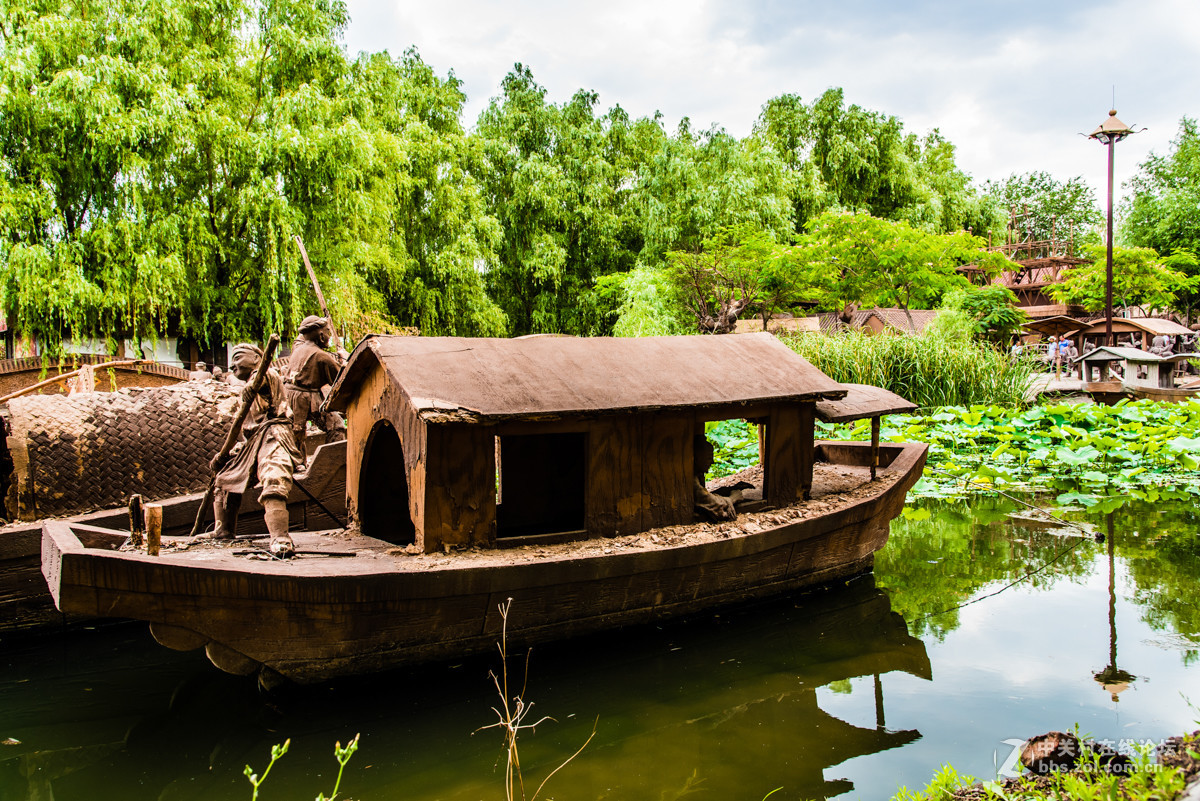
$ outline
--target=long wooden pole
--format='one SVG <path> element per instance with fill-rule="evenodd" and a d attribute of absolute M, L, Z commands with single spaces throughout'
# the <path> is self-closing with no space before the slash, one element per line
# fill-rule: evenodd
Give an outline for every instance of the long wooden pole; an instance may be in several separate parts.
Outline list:
<path fill-rule="evenodd" d="M 12 399 L 29 393 L 46 386 L 66 380 L 79 374 L 82 370 L 76 370 L 50 378 L 9 394 L 0 397 L 0 403 L 4 403 Z M 143 363 L 143 359 L 127 360 L 111 361 L 92 366 L 93 371 L 119 366 L 131 366 Z"/>
<path fill-rule="evenodd" d="M 332 331 L 331 344 L 336 348 L 339 343 L 336 327 L 331 316 L 324 296 L 314 270 L 311 265 L 306 249 L 299 234 L 294 236 L 319 304 L 322 316 L 326 318 Z"/>
<path fill-rule="evenodd" d="M 214 459 L 214 463 L 219 463 L 225 459 L 236 443 L 241 433 L 242 427 L 264 382 L 280 340 L 278 334 L 272 333 L 267 348 L 258 368 L 248 393 L 243 393 L 240 407 L 228 432 L 222 447 Z M 216 470 L 214 469 L 205 495 L 200 505 L 190 536 L 195 537 L 200 531 L 204 523 L 208 508 L 211 504 L 215 490 Z"/>

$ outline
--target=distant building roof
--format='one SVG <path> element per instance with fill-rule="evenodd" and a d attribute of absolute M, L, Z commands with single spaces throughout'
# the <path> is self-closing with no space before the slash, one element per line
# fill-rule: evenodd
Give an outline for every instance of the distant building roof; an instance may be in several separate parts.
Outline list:
<path fill-rule="evenodd" d="M 1134 329 L 1155 335 L 1192 335 L 1192 331 L 1186 327 L 1170 319 L 1147 317 L 1122 318 L 1114 317 L 1112 320 L 1114 332 L 1127 333 Z M 1079 333 L 1085 335 L 1092 335 L 1105 332 L 1106 322 L 1103 318 Z"/>
<path fill-rule="evenodd" d="M 856 310 L 849 325 L 843 323 L 838 312 L 826 312 L 818 314 L 821 331 L 828 333 L 847 328 L 858 329 L 869 326 L 872 318 L 876 319 L 880 328 L 891 328 L 904 333 L 920 333 L 933 321 L 939 310 L 910 310 L 906 313 L 905 309 L 876 307 L 869 309 Z M 912 316 L 912 325 L 909 324 L 908 314 Z"/>
<path fill-rule="evenodd" d="M 360 342 L 333 388 L 328 406 L 343 411 L 374 364 L 381 364 L 417 413 L 429 417 L 463 411 L 477 418 L 497 420 L 545 415 L 581 414 L 620 410 L 714 406 L 772 401 L 831 399 L 844 397 L 846 390 L 768 333 L 735 336 L 690 336 L 682 337 L 483 339 L 386 336 L 371 336 Z"/>
<path fill-rule="evenodd" d="M 773 332 L 785 331 L 792 332 L 820 332 L 820 325 L 817 317 L 796 317 L 790 316 L 773 316 L 768 323 L 768 331 Z M 735 334 L 761 332 L 763 329 L 761 317 L 738 319 Z"/>

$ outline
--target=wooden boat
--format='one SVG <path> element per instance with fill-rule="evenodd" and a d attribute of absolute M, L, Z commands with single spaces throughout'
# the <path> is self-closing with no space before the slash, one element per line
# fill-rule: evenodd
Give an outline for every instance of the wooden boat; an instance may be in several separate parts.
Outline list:
<path fill-rule="evenodd" d="M 514 646 L 663 618 L 841 579 L 870 569 L 925 462 L 925 444 L 815 442 L 814 419 L 838 422 L 910 410 L 913 405 L 880 389 L 836 384 L 767 334 L 634 340 L 442 340 L 405 337 L 371 338 L 360 343 L 334 389 L 331 403 L 347 410 L 346 507 L 353 517 L 350 529 L 293 534 L 300 558 L 280 562 L 250 548 L 176 542 L 156 557 L 122 548 L 125 536 L 85 524 L 49 521 L 44 527 L 42 565 L 52 596 L 61 611 L 147 620 L 160 643 L 182 649 L 204 647 L 214 665 L 231 672 L 304 683 L 492 649 L 506 624 L 500 606 L 512 600 L 505 630 Z M 736 417 L 759 424 L 762 468 L 750 478 L 736 520 L 695 524 L 693 483 L 704 422 Z M 688 363 L 747 371 L 736 385 L 685 372 Z M 622 383 L 604 380 L 610 369 L 622 369 Z"/>
<path fill-rule="evenodd" d="M 66 613 L 147 620 L 160 643 L 180 649 L 203 647 L 218 668 L 245 675 L 265 668 L 264 679 L 280 675 L 304 684 L 347 674 L 374 672 L 407 663 L 453 657 L 494 648 L 501 631 L 500 604 L 512 598 L 507 634 L 519 645 L 662 618 L 827 582 L 869 570 L 925 461 L 925 444 L 881 445 L 878 480 L 869 481 L 870 446 L 865 443 L 818 443 L 812 500 L 785 509 L 744 515 L 737 521 L 692 534 L 676 526 L 632 537 L 496 551 L 409 554 L 382 540 L 336 531 L 293 535 L 303 556 L 293 561 L 248 561 L 236 548 L 168 549 L 157 557 L 119 549 L 127 537 L 93 526 L 52 521 L 45 524 L 42 563 L 55 603 Z M 823 467 L 832 482 L 853 475 L 860 483 L 849 492 L 823 493 Z"/>

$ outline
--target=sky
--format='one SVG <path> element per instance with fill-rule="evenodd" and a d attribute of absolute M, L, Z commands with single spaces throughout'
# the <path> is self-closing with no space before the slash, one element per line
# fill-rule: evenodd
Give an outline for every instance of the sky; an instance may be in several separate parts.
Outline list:
<path fill-rule="evenodd" d="M 442 76 L 452 70 L 468 95 L 462 121 L 469 130 L 516 61 L 527 65 L 554 104 L 567 101 L 579 88 L 597 92 L 602 111 L 619 104 L 634 118 L 661 113 L 670 132 L 685 115 L 697 130 L 716 124 L 738 137 L 748 135 L 765 101 L 785 93 L 799 94 L 807 104 L 831 87 L 843 87 L 846 102 L 900 117 L 907 131 L 922 134 L 935 127 L 956 146 L 957 164 L 980 184 L 1016 173 L 1046 171 L 1061 181 L 1080 175 L 1103 197 L 1107 184 L 1105 148 L 1085 137 L 1105 119 L 1115 99 L 1121 121 L 1144 131 L 1116 145 L 1116 194 L 1151 152 L 1167 154 L 1182 116 L 1200 116 L 1200 0 L 818 0 L 571 0 L 423 0 L 347 0 L 351 20 L 344 38 L 349 53 L 386 50 L 397 57 L 411 46 Z"/>

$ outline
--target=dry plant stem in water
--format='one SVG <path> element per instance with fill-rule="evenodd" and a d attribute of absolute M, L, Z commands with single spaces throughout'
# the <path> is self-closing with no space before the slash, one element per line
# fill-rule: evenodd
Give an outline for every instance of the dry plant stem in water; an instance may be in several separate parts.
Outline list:
<path fill-rule="evenodd" d="M 501 657 L 501 671 L 499 677 L 493 672 L 489 673 L 501 701 L 499 709 L 492 707 L 498 718 L 497 722 L 479 729 L 499 728 L 503 730 L 506 759 L 505 779 L 506 801 L 515 801 L 518 797 L 524 801 L 526 797 L 518 750 L 518 738 L 522 729 L 535 729 L 538 724 L 555 719 L 549 716 L 544 716 L 532 723 L 525 722 L 534 704 L 524 701 L 528 675 L 530 652 L 526 652 L 525 673 L 522 689 L 519 694 L 510 697 L 509 688 L 507 637 L 507 619 L 513 600 L 509 598 L 498 606 L 502 621 L 501 639 L 497 644 Z M 592 732 L 576 752 L 561 763 L 544 778 L 528 801 L 535 801 L 549 779 L 579 755 L 595 735 L 596 727 L 595 723 Z"/>

